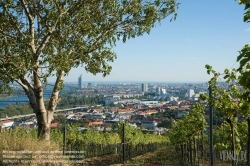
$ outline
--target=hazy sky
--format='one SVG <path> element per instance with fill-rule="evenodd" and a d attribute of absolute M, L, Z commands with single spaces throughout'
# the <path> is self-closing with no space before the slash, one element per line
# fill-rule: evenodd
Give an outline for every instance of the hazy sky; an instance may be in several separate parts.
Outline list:
<path fill-rule="evenodd" d="M 211 76 L 207 75 L 205 67 L 206 64 L 212 65 L 216 71 L 223 72 L 224 68 L 239 67 L 235 63 L 238 55 L 238 51 L 242 49 L 244 45 L 249 43 L 250 29 L 250 24 L 244 23 L 243 20 L 244 6 L 238 4 L 237 0 L 177 0 L 180 4 L 176 21 L 170 22 L 170 16 L 162 21 L 160 25 L 151 30 L 150 36 L 146 34 L 143 36 L 128 40 L 126 43 L 118 42 L 114 50 L 117 54 L 117 59 L 111 64 L 113 68 L 110 75 L 104 78 L 100 75 L 94 76 L 90 73 L 86 73 L 83 68 L 72 69 L 68 77 L 64 78 L 66 82 L 77 81 L 78 75 L 83 74 L 83 82 L 106 81 L 136 81 L 153 81 L 176 82 L 185 82 L 208 81 Z"/>

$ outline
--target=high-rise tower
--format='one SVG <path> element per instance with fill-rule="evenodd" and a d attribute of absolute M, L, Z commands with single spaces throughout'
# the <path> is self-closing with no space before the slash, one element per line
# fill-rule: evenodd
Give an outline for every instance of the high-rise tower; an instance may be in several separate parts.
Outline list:
<path fill-rule="evenodd" d="M 143 82 L 142 87 L 142 92 L 147 92 L 148 90 L 148 84 L 144 84 Z"/>
<path fill-rule="evenodd" d="M 82 73 L 78 78 L 78 88 L 81 88 L 79 89 L 83 88 L 82 79 Z"/>
<path fill-rule="evenodd" d="M 188 89 L 187 93 L 189 98 L 193 97 L 195 94 L 193 89 Z"/>

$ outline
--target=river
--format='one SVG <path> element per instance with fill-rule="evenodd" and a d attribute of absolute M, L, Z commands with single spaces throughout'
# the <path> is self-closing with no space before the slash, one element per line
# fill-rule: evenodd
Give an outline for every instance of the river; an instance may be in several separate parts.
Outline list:
<path fill-rule="evenodd" d="M 28 97 L 25 95 L 18 95 L 20 96 L 16 96 L 4 98 L 0 100 L 0 108 L 5 108 L 9 105 L 13 105 L 16 106 L 22 104 L 29 104 Z M 44 99 L 48 99 L 49 98 L 52 91 L 52 88 L 54 87 L 49 87 L 45 90 L 44 91 Z M 65 87 L 62 91 L 62 94 L 67 92 L 71 89 L 69 87 Z"/>

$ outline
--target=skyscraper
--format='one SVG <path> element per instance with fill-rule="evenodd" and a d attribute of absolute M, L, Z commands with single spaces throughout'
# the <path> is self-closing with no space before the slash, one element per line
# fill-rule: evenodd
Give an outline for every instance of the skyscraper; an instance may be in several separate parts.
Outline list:
<path fill-rule="evenodd" d="M 192 89 L 188 89 L 187 93 L 189 98 L 193 97 L 194 94 L 195 96 L 194 90 Z"/>
<path fill-rule="evenodd" d="M 147 92 L 148 90 L 148 84 L 144 84 L 143 82 L 142 87 L 142 92 Z"/>
<path fill-rule="evenodd" d="M 157 87 L 156 90 L 156 94 L 161 95 L 161 87 Z"/>
<path fill-rule="evenodd" d="M 83 88 L 82 84 L 83 86 L 82 81 L 82 73 L 78 78 L 78 88 L 81 88 L 79 89 Z"/>

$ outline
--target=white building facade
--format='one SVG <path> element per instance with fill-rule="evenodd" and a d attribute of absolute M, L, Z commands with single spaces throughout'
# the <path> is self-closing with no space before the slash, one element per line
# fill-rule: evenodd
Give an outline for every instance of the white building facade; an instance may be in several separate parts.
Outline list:
<path fill-rule="evenodd" d="M 195 94 L 193 89 L 188 89 L 187 93 L 189 98 L 192 98 Z"/>

